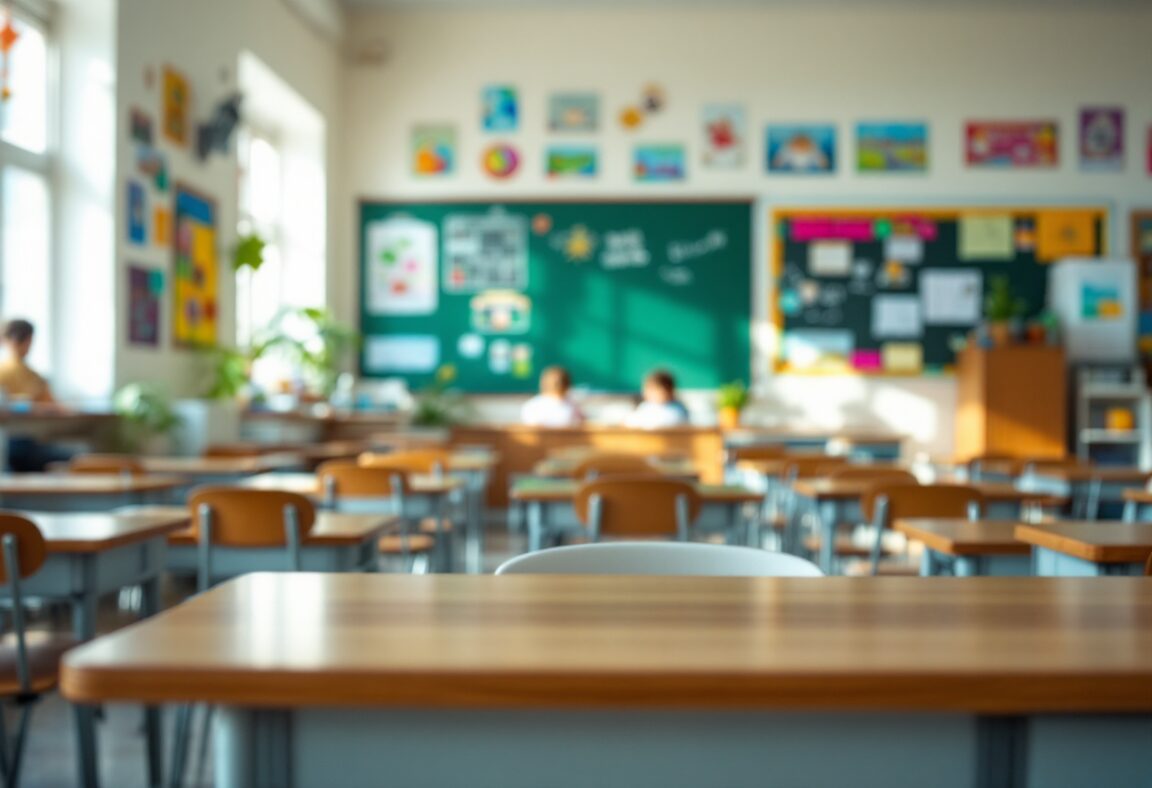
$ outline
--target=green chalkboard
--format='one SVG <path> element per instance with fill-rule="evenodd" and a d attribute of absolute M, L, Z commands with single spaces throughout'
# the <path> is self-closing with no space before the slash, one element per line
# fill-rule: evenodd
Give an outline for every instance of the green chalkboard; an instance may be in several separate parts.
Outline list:
<path fill-rule="evenodd" d="M 376 378 L 399 377 L 416 389 L 428 384 L 442 366 L 453 368 L 457 387 L 471 393 L 516 393 L 534 391 L 539 370 L 555 363 L 569 368 L 576 384 L 597 391 L 636 391 L 644 374 L 658 365 L 673 370 L 683 388 L 706 388 L 749 377 L 750 357 L 752 203 L 745 201 L 634 201 L 598 202 L 566 201 L 510 202 L 362 203 L 360 218 L 361 325 L 365 339 L 361 357 L 361 374 Z"/>
<path fill-rule="evenodd" d="M 980 315 L 960 316 L 964 303 L 982 313 L 984 300 L 995 277 L 1007 277 L 1013 295 L 1026 303 L 1028 318 L 1036 315 L 1047 306 L 1049 262 L 1062 254 L 1049 253 L 1054 249 L 1068 249 L 1068 256 L 1097 256 L 1105 252 L 1107 211 L 1098 207 L 1072 208 L 1058 206 L 982 208 L 813 208 L 777 210 L 772 217 L 775 296 L 771 311 L 780 339 L 776 371 L 803 374 L 851 371 L 857 374 L 910 374 L 947 371 L 955 364 L 956 349 L 977 323 Z M 894 371 L 888 365 L 888 349 L 918 346 L 919 365 Z M 975 253 L 964 238 L 966 221 L 970 227 L 984 218 L 994 237 Z M 823 259 L 813 248 L 821 244 L 833 254 Z M 973 294 L 965 302 L 956 291 L 967 286 Z M 1002 252 L 995 251 L 996 236 L 1004 242 Z M 898 330 L 902 326 L 915 328 L 902 336 Z"/>

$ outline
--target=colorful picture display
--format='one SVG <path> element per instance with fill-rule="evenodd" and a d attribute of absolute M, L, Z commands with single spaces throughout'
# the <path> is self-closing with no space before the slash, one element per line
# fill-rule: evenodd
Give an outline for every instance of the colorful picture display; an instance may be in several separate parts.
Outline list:
<path fill-rule="evenodd" d="M 389 315 L 423 315 L 435 313 L 439 303 L 438 270 L 439 265 L 437 228 L 434 224 L 409 217 L 395 217 L 387 220 L 370 224 L 366 227 L 365 246 L 365 308 L 370 314 Z"/>
<path fill-rule="evenodd" d="M 684 146 L 672 144 L 641 144 L 634 149 L 634 176 L 638 182 L 661 182 L 682 181 L 686 176 Z"/>
<path fill-rule="evenodd" d="M 160 307 L 164 284 L 164 275 L 162 271 L 133 265 L 128 267 L 128 340 L 131 344 L 155 347 L 159 345 Z"/>
<path fill-rule="evenodd" d="M 139 181 L 131 180 L 126 184 L 127 228 L 127 237 L 130 243 L 137 245 L 143 245 L 147 243 L 148 210 L 148 196 L 145 188 Z"/>
<path fill-rule="evenodd" d="M 520 154 L 516 148 L 508 144 L 497 144 L 489 147 L 482 153 L 482 167 L 489 176 L 501 180 L 509 178 L 518 171 L 520 163 Z"/>
<path fill-rule="evenodd" d="M 1081 168 L 1086 171 L 1118 171 L 1123 169 L 1125 160 L 1125 114 L 1123 109 L 1118 107 L 1088 107 L 1081 110 L 1079 121 L 1079 148 Z"/>
<path fill-rule="evenodd" d="M 548 127 L 551 132 L 591 133 L 598 131 L 600 120 L 600 100 L 598 94 L 579 92 L 558 92 L 550 95 L 548 107 Z"/>
<path fill-rule="evenodd" d="M 836 171 L 836 126 L 828 124 L 811 124 L 807 125 L 768 125 L 766 132 L 766 146 L 767 168 L 770 173 L 809 174 L 826 174 Z"/>
<path fill-rule="evenodd" d="M 482 125 L 484 130 L 488 132 L 506 133 L 516 131 L 519 125 L 519 105 L 517 92 L 515 88 L 507 85 L 489 85 L 482 90 Z"/>
<path fill-rule="evenodd" d="M 211 347 L 217 343 L 218 326 L 219 262 L 217 244 L 217 213 L 214 201 L 185 186 L 177 184 L 174 191 L 175 263 L 173 278 L 173 343 L 188 347 Z"/>
<path fill-rule="evenodd" d="M 456 157 L 456 131 L 454 127 L 445 125 L 430 125 L 414 127 L 412 135 L 412 168 L 415 175 L 423 177 L 430 177 L 450 175 L 455 171 Z"/>
<path fill-rule="evenodd" d="M 493 211 L 487 214 L 460 214 L 447 216 L 444 222 L 444 291 L 452 293 L 474 293 L 492 289 L 524 290 L 528 283 L 528 224 L 523 217 Z"/>
<path fill-rule="evenodd" d="M 164 136 L 170 141 L 180 146 L 186 146 L 191 136 L 191 95 L 189 83 L 185 76 L 171 67 L 165 67 L 163 74 L 163 107 L 162 124 Z"/>
<path fill-rule="evenodd" d="M 549 178 L 588 178 L 596 176 L 598 171 L 598 153 L 596 148 L 592 146 L 570 145 L 548 147 L 546 154 L 546 173 Z"/>
<path fill-rule="evenodd" d="M 967 166 L 977 168 L 1032 168 L 1055 167 L 1059 162 L 1059 135 L 1057 122 L 1046 120 L 1023 120 L 1019 121 L 971 121 L 965 125 L 965 155 Z"/>
<path fill-rule="evenodd" d="M 928 129 L 925 123 L 882 123 L 866 122 L 857 125 L 857 167 L 860 172 L 925 172 L 928 166 Z"/>
<path fill-rule="evenodd" d="M 710 104 L 705 106 L 702 112 L 703 142 L 702 160 L 705 167 L 717 169 L 734 169 L 743 165 L 746 157 L 746 119 L 744 106 L 736 104 Z"/>

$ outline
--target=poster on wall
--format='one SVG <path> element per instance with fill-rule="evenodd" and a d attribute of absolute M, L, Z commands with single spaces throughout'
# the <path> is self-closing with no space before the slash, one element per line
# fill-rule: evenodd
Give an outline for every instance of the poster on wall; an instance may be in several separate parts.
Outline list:
<path fill-rule="evenodd" d="M 412 171 L 416 176 L 427 177 L 450 175 L 455 171 L 456 151 L 456 131 L 454 127 L 446 125 L 420 125 L 413 128 L 411 141 Z"/>
<path fill-rule="evenodd" d="M 217 245 L 217 216 L 215 202 L 185 185 L 176 184 L 174 190 L 174 234 L 175 262 L 172 280 L 173 316 L 173 344 L 186 347 L 210 347 L 216 345 L 218 330 L 218 313 L 219 265 Z"/>
<path fill-rule="evenodd" d="M 746 153 L 746 122 L 744 106 L 736 104 L 709 104 L 704 107 L 702 113 L 702 123 L 704 139 L 702 158 L 704 166 L 713 169 L 733 169 L 744 165 Z"/>
<path fill-rule="evenodd" d="M 594 93 L 572 92 L 556 92 L 549 97 L 548 110 L 548 129 L 553 132 L 575 132 L 592 133 L 598 130 L 600 119 L 600 97 Z"/>
<path fill-rule="evenodd" d="M 381 315 L 424 315 L 434 313 L 438 307 L 438 247 L 438 232 L 435 224 L 409 217 L 397 217 L 367 225 L 365 241 L 365 280 L 366 284 L 365 303 L 368 312 Z"/>
<path fill-rule="evenodd" d="M 1123 169 L 1125 156 L 1125 141 L 1124 136 L 1125 114 L 1123 109 L 1118 107 L 1086 107 L 1081 109 L 1079 119 L 1079 148 L 1081 169 L 1085 171 L 1119 171 Z"/>
<path fill-rule="evenodd" d="M 1013 168 L 1056 167 L 1059 162 L 1059 138 L 1057 122 L 1048 120 L 1023 121 L 969 121 L 965 127 L 965 155 L 967 166 L 975 168 Z"/>
<path fill-rule="evenodd" d="M 494 211 L 484 215 L 456 214 L 447 216 L 443 223 L 445 236 L 443 244 L 444 256 L 443 289 L 451 293 L 472 293 L 501 288 L 524 290 L 528 283 L 528 227 L 525 217 Z"/>
<path fill-rule="evenodd" d="M 767 168 L 770 173 L 809 174 L 825 174 L 834 172 L 836 168 L 836 126 L 828 124 L 822 125 L 769 125 L 766 130 L 766 146 Z"/>
<path fill-rule="evenodd" d="M 880 123 L 868 122 L 857 124 L 857 167 L 861 173 L 894 172 L 925 172 L 928 166 L 928 129 L 926 123 Z"/>
<path fill-rule="evenodd" d="M 633 172 L 636 180 L 642 182 L 666 182 L 683 180 L 686 176 L 684 146 L 672 144 L 642 144 L 635 147 L 634 151 Z"/>
<path fill-rule="evenodd" d="M 159 335 L 161 300 L 164 284 L 164 276 L 162 271 L 131 264 L 128 268 L 128 340 L 130 344 L 154 347 L 159 346 Z"/>
<path fill-rule="evenodd" d="M 140 182 L 133 180 L 129 180 L 126 185 L 127 225 L 127 237 L 132 244 L 141 245 L 147 243 L 147 218 L 148 206 L 147 193 L 144 186 Z"/>
<path fill-rule="evenodd" d="M 516 131 L 519 125 L 518 96 L 515 88 L 507 85 L 489 85 L 482 90 L 482 126 L 485 131 L 503 133 Z"/>
<path fill-rule="evenodd" d="M 163 108 L 162 123 L 164 136 L 170 141 L 180 146 L 186 146 L 189 140 L 190 132 L 191 95 L 188 81 L 184 75 L 175 69 L 165 66 L 163 74 Z"/>
<path fill-rule="evenodd" d="M 598 167 L 598 150 L 592 146 L 565 145 L 561 146 L 550 146 L 546 153 L 546 173 L 549 178 L 589 178 L 597 175 Z"/>

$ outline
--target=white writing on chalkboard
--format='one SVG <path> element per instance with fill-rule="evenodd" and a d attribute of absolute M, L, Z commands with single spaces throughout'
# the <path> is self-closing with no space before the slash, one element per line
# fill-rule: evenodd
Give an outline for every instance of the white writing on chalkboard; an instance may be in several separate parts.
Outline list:
<path fill-rule="evenodd" d="M 613 269 L 645 267 L 649 264 L 651 257 L 647 249 L 645 236 L 643 231 L 639 229 L 631 229 L 622 231 L 608 232 L 604 234 L 604 245 L 601 257 L 601 265 L 606 269 Z"/>
<path fill-rule="evenodd" d="M 692 241 L 674 241 L 669 243 L 667 253 L 669 261 L 676 264 L 701 257 L 726 248 L 728 244 L 728 235 L 722 230 L 712 230 L 703 238 Z"/>

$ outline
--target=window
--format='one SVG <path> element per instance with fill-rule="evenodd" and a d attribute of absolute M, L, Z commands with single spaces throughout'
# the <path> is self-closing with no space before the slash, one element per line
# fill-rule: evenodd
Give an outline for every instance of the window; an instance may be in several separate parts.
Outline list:
<path fill-rule="evenodd" d="M 51 372 L 52 324 L 51 292 L 52 274 L 51 244 L 53 207 L 52 200 L 50 112 L 53 85 L 50 76 L 50 49 L 46 22 L 16 13 L 12 22 L 19 36 L 12 50 L 9 64 L 11 97 L 0 106 L 0 319 L 25 318 L 37 325 L 37 335 L 30 362 L 38 371 Z"/>

